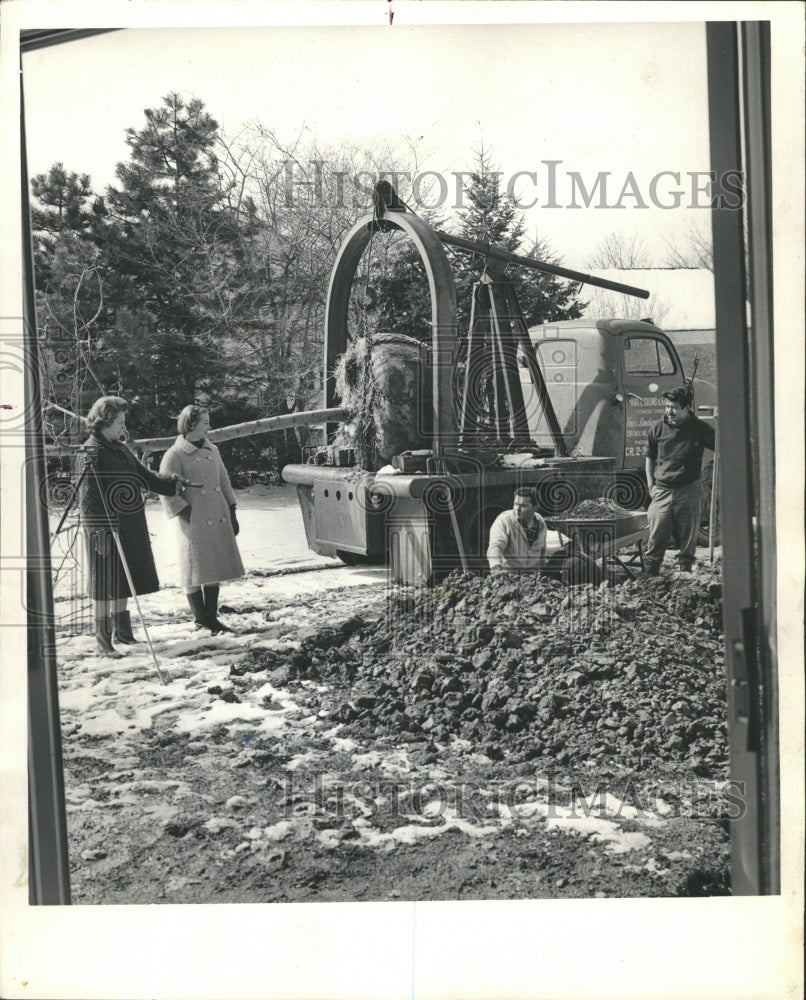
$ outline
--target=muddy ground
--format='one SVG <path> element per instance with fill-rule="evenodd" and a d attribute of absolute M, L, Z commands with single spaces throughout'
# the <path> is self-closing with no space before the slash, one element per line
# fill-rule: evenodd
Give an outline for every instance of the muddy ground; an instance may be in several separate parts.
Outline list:
<path fill-rule="evenodd" d="M 143 610 L 166 683 L 161 684 L 143 642 L 118 660 L 99 658 L 90 635 L 65 626 L 60 639 L 62 717 L 73 903 L 303 902 L 337 900 L 445 900 L 708 895 L 730 892 L 728 821 L 742 807 L 727 780 L 719 566 L 701 565 L 694 575 L 568 589 L 553 581 L 452 577 L 422 595 L 386 585 L 382 573 L 333 568 L 282 577 L 254 573 L 225 587 L 225 618 L 238 633 L 213 637 L 193 630 L 180 592 L 172 587 L 143 599 Z"/>

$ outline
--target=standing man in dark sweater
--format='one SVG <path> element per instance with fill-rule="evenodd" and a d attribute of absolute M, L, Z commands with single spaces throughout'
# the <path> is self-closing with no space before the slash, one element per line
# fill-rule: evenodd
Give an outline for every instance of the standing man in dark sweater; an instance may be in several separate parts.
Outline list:
<path fill-rule="evenodd" d="M 665 392 L 666 405 L 664 418 L 650 429 L 646 449 L 646 477 L 651 499 L 648 514 L 650 534 L 644 557 L 646 575 L 657 576 L 667 547 L 674 536 L 679 544 L 677 559 L 679 570 L 690 573 L 696 556 L 695 549 L 702 502 L 702 488 L 700 482 L 703 452 L 706 448 L 713 451 L 715 446 L 715 432 L 713 427 L 698 418 L 692 411 L 692 392 L 688 386 L 681 386 Z"/>

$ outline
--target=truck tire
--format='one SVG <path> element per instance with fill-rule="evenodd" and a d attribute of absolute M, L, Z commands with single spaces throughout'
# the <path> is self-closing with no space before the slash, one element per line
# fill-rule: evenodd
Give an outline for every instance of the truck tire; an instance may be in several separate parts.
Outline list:
<path fill-rule="evenodd" d="M 702 468 L 700 479 L 703 495 L 700 520 L 697 538 L 697 545 L 701 547 L 710 547 L 711 542 L 710 535 L 710 513 L 712 486 L 713 463 L 710 462 Z M 721 545 L 721 515 L 718 494 L 715 515 L 714 545 Z"/>
<path fill-rule="evenodd" d="M 370 557 L 363 554 L 355 553 L 344 550 L 337 550 L 336 554 L 339 560 L 345 565 L 350 566 L 369 565 L 372 561 Z"/>

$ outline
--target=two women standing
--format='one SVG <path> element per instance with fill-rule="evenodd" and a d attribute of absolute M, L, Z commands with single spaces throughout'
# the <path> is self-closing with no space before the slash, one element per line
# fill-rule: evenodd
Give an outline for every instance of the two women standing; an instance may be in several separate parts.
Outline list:
<path fill-rule="evenodd" d="M 106 396 L 95 402 L 87 417 L 91 435 L 81 450 L 84 464 L 80 504 L 88 551 L 89 591 L 94 603 L 95 632 L 98 651 L 107 656 L 119 656 L 111 640 L 127 645 L 136 643 L 127 606 L 129 596 L 156 592 L 159 588 L 144 509 L 143 490 L 161 494 L 169 518 L 178 517 L 179 533 L 180 583 L 185 589 L 197 625 L 216 633 L 231 630 L 218 619 L 219 582 L 245 574 L 235 538 L 239 529 L 235 513 L 236 500 L 217 448 L 205 438 L 210 425 L 208 412 L 199 406 L 187 406 L 178 419 L 180 435 L 164 458 L 158 475 L 137 460 L 124 443 L 127 402 L 120 397 Z M 127 575 L 118 543 L 129 571 Z"/>

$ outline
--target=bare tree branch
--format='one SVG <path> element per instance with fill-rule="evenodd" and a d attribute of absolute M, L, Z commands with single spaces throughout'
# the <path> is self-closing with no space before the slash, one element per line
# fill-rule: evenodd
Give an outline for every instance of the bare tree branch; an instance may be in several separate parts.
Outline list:
<path fill-rule="evenodd" d="M 639 269 L 652 267 L 652 258 L 641 237 L 635 234 L 631 235 L 613 229 L 598 242 L 592 254 L 586 261 L 586 266 L 595 269 Z"/>

